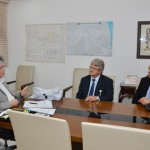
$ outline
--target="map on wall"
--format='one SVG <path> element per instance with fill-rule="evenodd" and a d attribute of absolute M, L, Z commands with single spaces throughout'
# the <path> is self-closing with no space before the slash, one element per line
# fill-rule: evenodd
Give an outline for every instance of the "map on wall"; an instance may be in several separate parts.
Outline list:
<path fill-rule="evenodd" d="M 41 25 L 27 25 L 26 28 L 26 60 L 29 61 L 51 62 L 56 62 L 60 63 L 65 62 L 65 50 L 66 32 L 66 25 L 64 24 L 43 24 Z"/>
<path fill-rule="evenodd" d="M 113 28 L 113 22 L 111 21 L 105 21 L 103 22 L 98 22 L 94 23 L 90 22 L 86 23 L 82 23 L 78 22 L 74 23 L 68 23 L 67 26 L 67 40 L 66 38 L 67 44 L 67 50 L 66 50 L 68 55 L 85 55 L 104 56 L 112 56 L 112 46 Z"/>

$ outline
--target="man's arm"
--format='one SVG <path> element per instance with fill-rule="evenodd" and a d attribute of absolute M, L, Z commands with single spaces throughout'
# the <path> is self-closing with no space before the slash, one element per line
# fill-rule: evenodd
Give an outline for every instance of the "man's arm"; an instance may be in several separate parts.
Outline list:
<path fill-rule="evenodd" d="M 142 89 L 143 79 L 144 78 L 142 78 L 137 89 L 132 101 L 133 104 L 138 104 L 139 99 L 141 98 L 141 94 L 140 94 Z"/>
<path fill-rule="evenodd" d="M 105 83 L 105 87 L 104 87 L 105 89 L 105 93 L 104 94 L 102 90 L 101 93 L 99 97 L 100 97 L 100 100 L 105 101 L 113 101 L 114 88 L 113 87 L 113 80 L 111 79 L 108 80 L 107 78 L 107 81 Z"/>

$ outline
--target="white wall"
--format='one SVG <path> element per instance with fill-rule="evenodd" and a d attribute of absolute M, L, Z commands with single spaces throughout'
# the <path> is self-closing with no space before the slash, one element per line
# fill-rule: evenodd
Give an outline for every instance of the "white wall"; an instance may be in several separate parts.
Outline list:
<path fill-rule="evenodd" d="M 105 66 L 104 74 L 114 75 L 116 76 L 115 91 L 114 101 L 117 101 L 120 88 L 120 82 L 124 81 L 127 74 L 135 74 L 141 77 L 147 75 L 147 68 L 150 63 L 149 59 L 136 59 L 137 45 L 137 21 L 150 21 L 150 10 L 149 8 L 150 4 L 150 0 L 126 0 L 124 1 L 118 0 L 55 0 L 10 0 L 8 7 L 8 37 L 9 59 L 9 65 L 7 69 L 6 76 L 7 80 L 11 80 L 15 78 L 15 73 L 17 65 L 22 64 L 34 65 L 36 67 L 34 80 L 35 82 L 35 86 L 39 86 L 45 88 L 51 88 L 55 86 L 60 86 L 63 88 L 72 84 L 72 73 L 74 67 L 88 67 L 92 59 L 98 56 L 70 56 L 66 55 L 65 63 L 53 63 L 31 62 L 25 62 L 25 24 L 42 24 L 61 23 L 85 21 L 114 21 L 113 40 L 113 53 L 112 57 L 101 57 L 105 62 Z M 70 93 L 67 95 L 70 96 Z"/>

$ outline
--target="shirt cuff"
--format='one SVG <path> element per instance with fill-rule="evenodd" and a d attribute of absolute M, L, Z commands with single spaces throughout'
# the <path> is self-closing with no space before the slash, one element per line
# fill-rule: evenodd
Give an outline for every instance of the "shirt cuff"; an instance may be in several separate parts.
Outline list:
<path fill-rule="evenodd" d="M 24 96 L 21 96 L 21 93 L 19 93 L 20 99 L 21 101 L 24 100 Z"/>
<path fill-rule="evenodd" d="M 98 96 L 96 97 L 98 101 L 100 101 L 100 97 Z"/>

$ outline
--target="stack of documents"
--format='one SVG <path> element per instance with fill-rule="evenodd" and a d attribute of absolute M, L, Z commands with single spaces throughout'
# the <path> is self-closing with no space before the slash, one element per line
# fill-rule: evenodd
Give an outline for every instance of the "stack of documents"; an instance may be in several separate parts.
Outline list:
<path fill-rule="evenodd" d="M 9 109 L 5 110 L 1 112 L 0 113 L 0 118 L 7 119 L 9 117 L 7 111 Z"/>
<path fill-rule="evenodd" d="M 24 106 L 23 107 L 31 111 L 32 111 L 45 114 L 52 115 L 54 114 L 55 110 L 54 108 L 53 110 L 52 102 L 49 100 L 45 100 L 41 101 L 25 101 Z"/>
<path fill-rule="evenodd" d="M 127 75 L 127 76 L 125 80 L 125 84 L 129 86 L 136 86 L 138 83 L 138 79 L 137 75 Z"/>

